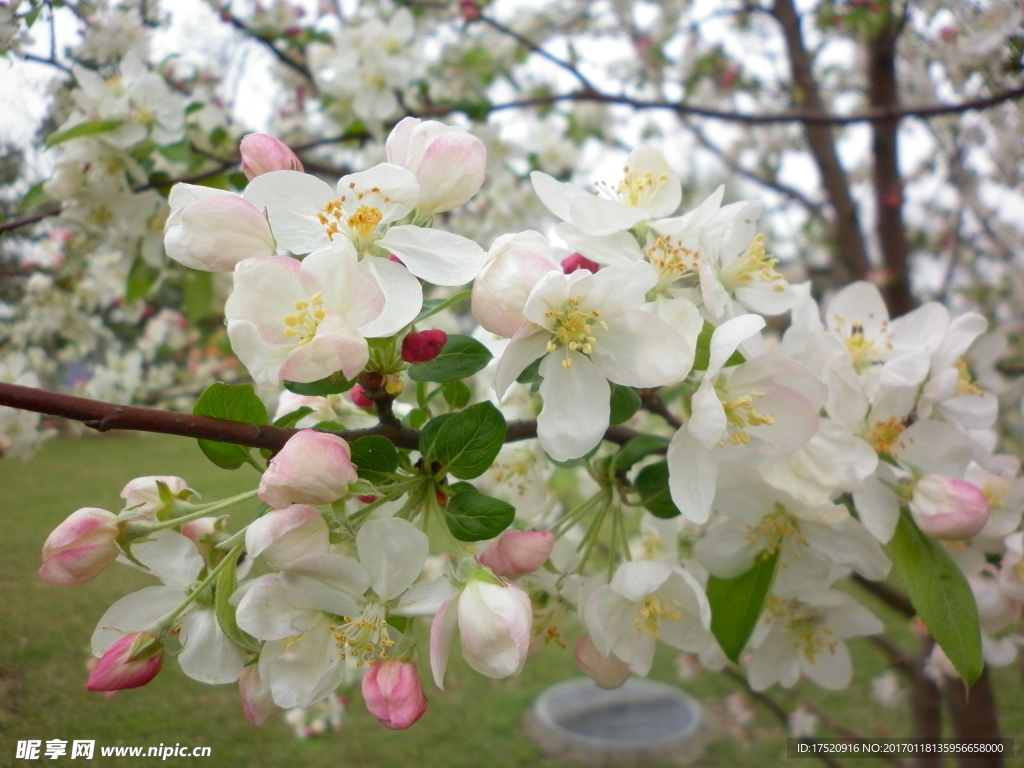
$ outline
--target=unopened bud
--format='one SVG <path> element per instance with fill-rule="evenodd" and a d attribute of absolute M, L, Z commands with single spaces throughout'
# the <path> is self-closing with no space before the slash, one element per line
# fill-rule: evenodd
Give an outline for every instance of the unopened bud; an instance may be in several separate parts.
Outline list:
<path fill-rule="evenodd" d="M 303 171 L 302 163 L 290 148 L 278 139 L 262 134 L 249 134 L 243 138 L 240 144 L 241 168 L 246 177 L 251 180 L 257 176 L 273 171 L 286 170 Z"/>
<path fill-rule="evenodd" d="M 989 517 L 989 504 L 981 490 L 970 483 L 940 475 L 926 475 L 915 486 L 913 496 L 909 504 L 913 516 L 922 532 L 934 538 L 948 540 L 963 540 L 971 538 L 981 531 Z"/>
<path fill-rule="evenodd" d="M 561 265 L 563 273 L 570 274 L 580 269 L 584 269 L 592 273 L 599 272 L 600 265 L 578 253 L 574 253 L 562 260 Z"/>
<path fill-rule="evenodd" d="M 437 329 L 423 331 L 409 334 L 403 340 L 401 354 L 402 360 L 408 363 L 417 363 L 429 361 L 437 357 L 449 339 L 444 331 Z"/>

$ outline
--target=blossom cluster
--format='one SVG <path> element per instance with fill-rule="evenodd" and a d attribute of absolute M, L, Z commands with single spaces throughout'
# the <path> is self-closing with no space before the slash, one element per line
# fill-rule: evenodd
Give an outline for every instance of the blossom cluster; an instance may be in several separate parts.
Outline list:
<path fill-rule="evenodd" d="M 93 637 L 93 690 L 135 687 L 153 680 L 171 650 L 187 675 L 206 683 L 238 683 L 246 716 L 261 725 L 279 708 L 309 708 L 361 673 L 365 705 L 388 728 L 408 728 L 426 713 L 412 621 L 430 618 L 429 663 L 439 688 L 457 635 L 468 666 L 493 679 L 517 675 L 533 653 L 574 636 L 579 668 L 609 689 L 650 671 L 659 642 L 697 656 L 709 668 L 740 662 L 755 691 L 808 678 L 829 689 L 844 689 L 853 675 L 846 639 L 881 632 L 881 621 L 836 584 L 847 575 L 884 581 L 891 568 L 940 568 L 978 608 L 986 661 L 1009 664 L 1020 638 L 1020 528 L 1024 499 L 1017 461 L 994 452 L 995 399 L 977 384 L 963 355 L 986 326 L 976 312 L 954 316 L 935 302 L 893 320 L 874 284 L 856 281 L 818 306 L 807 284 L 790 285 L 757 230 L 758 202 L 724 203 L 723 188 L 681 216 L 682 184 L 663 156 L 647 144 L 632 151 L 620 178 L 598 185 L 598 195 L 536 171 L 531 185 L 558 223 L 551 238 L 534 229 L 497 236 L 489 249 L 433 225 L 479 192 L 487 163 L 483 143 L 463 128 L 406 117 L 386 140 L 387 161 L 329 184 L 308 173 L 287 146 L 269 136 L 251 135 L 240 146 L 248 184 L 240 194 L 181 183 L 171 191 L 165 238 L 167 255 L 189 268 L 234 275 L 224 314 L 231 347 L 254 381 L 301 392 L 330 386 L 333 400 L 283 395 L 275 422 L 323 428 L 298 430 L 261 470 L 258 488 L 240 497 L 202 505 L 180 477 L 139 478 L 125 489 L 123 512 L 82 508 L 44 544 L 42 578 L 61 587 L 84 583 L 121 558 L 164 582 L 123 598 L 106 611 Z M 380 423 L 418 430 L 416 447 L 393 444 L 376 432 L 337 435 L 336 420 L 359 409 L 375 410 Z M 505 445 L 507 423 L 492 401 L 536 419 L 536 439 Z M 232 535 L 214 513 L 257 497 L 257 519 Z M 445 304 L 468 301 L 475 339 L 438 314 Z M 444 566 L 437 564 L 424 531 L 434 518 L 450 533 Z M 765 317 L 789 313 L 792 321 L 780 338 L 767 338 Z M 732 604 L 752 606 L 726 627 L 714 617 Z M 572 478 L 573 500 L 556 496 L 554 474 Z M 472 289 L 444 300 L 423 296 L 473 281 Z M 948 667 L 961 675 L 970 660 L 955 654 Z M 248 578 L 257 557 L 270 572 Z M 452 331 L 422 327 L 436 318 Z M 942 646 L 944 627 L 928 626 Z"/>

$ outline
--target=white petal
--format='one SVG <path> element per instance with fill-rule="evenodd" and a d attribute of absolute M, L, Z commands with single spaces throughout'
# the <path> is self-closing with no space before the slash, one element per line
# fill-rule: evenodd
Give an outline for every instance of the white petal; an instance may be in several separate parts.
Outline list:
<path fill-rule="evenodd" d="M 239 602 L 236 613 L 236 621 L 241 629 L 261 640 L 278 640 L 301 634 L 316 624 L 320 616 L 315 612 L 295 605 L 288 596 L 281 582 L 279 574 L 271 574 L 261 577 L 252 582 Z"/>
<path fill-rule="evenodd" d="M 549 333 L 543 329 L 527 325 L 518 331 L 506 348 L 498 362 L 495 373 L 494 388 L 498 397 L 503 398 L 508 389 L 528 366 L 547 353 L 546 344 L 551 337 Z"/>
<path fill-rule="evenodd" d="M 458 605 L 461 592 L 454 595 L 443 603 L 437 612 L 431 626 L 430 647 L 430 653 L 431 667 L 435 683 L 439 689 L 444 689 L 443 680 L 447 662 L 454 639 L 458 616 Z"/>
<path fill-rule="evenodd" d="M 246 658 L 244 652 L 232 643 L 220 629 L 215 613 L 212 609 L 201 609 L 192 612 L 185 617 L 181 624 L 180 639 L 183 647 L 178 656 L 178 660 L 184 673 L 197 681 L 209 684 L 222 684 L 235 682 L 241 676 Z"/>
<path fill-rule="evenodd" d="M 474 279 L 479 273 L 484 264 L 486 253 L 476 243 L 464 237 L 440 230 L 404 225 L 390 227 L 378 245 L 397 255 L 413 274 L 435 285 L 448 286 L 462 285 Z"/>
<path fill-rule="evenodd" d="M 686 425 L 686 429 L 705 449 L 714 449 L 725 436 L 728 424 L 726 413 L 710 377 L 705 377 L 702 381 L 700 387 L 691 399 L 691 407 L 692 415 Z"/>
<path fill-rule="evenodd" d="M 324 226 L 317 218 L 329 203 L 336 201 L 337 197 L 331 186 L 313 176 L 292 170 L 280 170 L 261 175 L 251 181 L 242 196 L 260 210 L 266 210 L 277 245 L 300 255 L 330 245 L 331 241 Z"/>
<path fill-rule="evenodd" d="M 423 300 L 422 287 L 418 279 L 403 265 L 381 258 L 369 258 L 361 262 L 361 267 L 371 273 L 377 281 L 383 294 L 385 302 L 382 312 L 375 320 L 359 327 L 358 331 L 363 337 L 374 338 L 390 336 L 412 322 L 421 310 Z"/>
<path fill-rule="evenodd" d="M 281 708 L 308 707 L 322 699 L 338 687 L 344 678 L 345 666 L 340 660 L 333 635 L 321 624 L 301 636 L 284 641 L 276 641 L 266 644 L 261 654 L 259 670 L 261 678 L 271 691 L 275 703 Z"/>
<path fill-rule="evenodd" d="M 175 587 L 159 586 L 151 586 L 125 596 L 110 606 L 101 618 L 92 636 L 91 643 L 94 656 L 100 657 L 115 643 L 127 635 L 152 627 L 155 622 L 178 607 L 185 597 L 184 593 Z"/>
<path fill-rule="evenodd" d="M 388 602 L 404 592 L 419 576 L 429 551 L 429 541 L 426 535 L 412 523 L 400 518 L 386 518 L 367 521 L 359 531 L 356 541 L 360 561 L 369 573 L 371 586 L 381 602 Z"/>
<path fill-rule="evenodd" d="M 570 221 L 571 217 L 569 207 L 572 200 L 587 195 L 585 191 L 571 184 L 560 182 L 547 174 L 535 170 L 530 177 L 534 190 L 541 201 L 552 213 L 564 221 Z"/>
<path fill-rule="evenodd" d="M 743 342 L 757 333 L 766 325 L 765 319 L 757 315 L 747 314 L 729 320 L 717 327 L 712 335 L 707 373 L 708 377 L 717 375 L 728 360 Z"/>
<path fill-rule="evenodd" d="M 581 457 L 600 443 L 610 421 L 610 388 L 606 379 L 588 358 L 578 352 L 567 351 L 565 355 L 560 351 L 548 355 L 541 361 L 540 374 L 544 377 L 539 389 L 544 405 L 538 417 L 538 437 L 542 446 L 551 457 L 558 461 L 565 461 Z M 563 366 L 563 360 L 571 361 L 569 366 Z"/>
<path fill-rule="evenodd" d="M 633 310 L 620 315 L 609 322 L 609 331 L 594 328 L 594 334 L 598 341 L 594 344 L 591 359 L 604 376 L 611 381 L 622 385 L 645 388 L 666 385 L 682 380 L 689 373 L 694 357 L 694 349 L 670 323 L 644 310 Z"/>
<path fill-rule="evenodd" d="M 617 201 L 588 195 L 573 199 L 569 204 L 570 221 L 582 231 L 595 236 L 611 235 L 617 232 L 629 229 L 637 224 L 650 218 L 649 214 L 644 208 L 631 207 Z"/>
<path fill-rule="evenodd" d="M 131 553 L 167 585 L 177 587 L 183 592 L 189 589 L 204 566 L 204 561 L 192 540 L 172 530 L 162 530 L 152 535 L 152 540 L 134 544 Z"/>
<path fill-rule="evenodd" d="M 672 500 L 683 516 L 695 523 L 702 524 L 708 520 L 710 509 L 715 497 L 717 477 L 717 463 L 711 453 L 700 444 L 684 429 L 679 429 L 675 434 L 669 446 L 667 456 L 669 471 L 669 486 Z"/>

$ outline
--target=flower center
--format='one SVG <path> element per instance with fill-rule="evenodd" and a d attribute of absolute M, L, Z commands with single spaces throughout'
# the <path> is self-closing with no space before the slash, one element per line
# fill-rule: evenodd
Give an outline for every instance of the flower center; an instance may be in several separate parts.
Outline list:
<path fill-rule="evenodd" d="M 874 451 L 882 453 L 891 453 L 891 449 L 893 445 L 900 436 L 906 430 L 906 420 L 894 416 L 885 421 L 876 423 L 872 427 L 870 437 Z"/>
<path fill-rule="evenodd" d="M 747 525 L 747 541 L 763 559 L 768 559 L 778 551 L 786 539 L 793 537 L 799 543 L 805 543 L 806 539 L 801 535 L 795 522 L 781 503 L 774 503 L 772 512 L 767 515 L 756 525 Z"/>
<path fill-rule="evenodd" d="M 566 356 L 562 363 L 563 367 L 570 367 L 572 362 L 568 355 L 568 351 L 577 351 L 590 356 L 598 339 L 592 335 L 595 322 L 604 330 L 608 330 L 607 322 L 600 320 L 600 313 L 596 310 L 586 311 L 579 309 L 580 299 L 571 297 L 561 309 L 548 311 L 545 316 L 553 320 L 552 337 L 547 343 L 547 349 L 549 353 L 556 351 L 561 344 L 566 350 Z"/>
<path fill-rule="evenodd" d="M 283 318 L 285 328 L 284 335 L 290 338 L 299 338 L 298 346 L 303 346 L 313 339 L 319 325 L 327 314 L 322 293 L 318 292 L 308 301 L 301 300 L 294 302 L 295 314 L 287 315 Z"/>
<path fill-rule="evenodd" d="M 344 623 L 340 625 L 331 625 L 329 629 L 335 640 L 336 647 L 339 651 L 339 657 L 345 659 L 350 652 L 355 657 L 359 666 L 388 658 L 387 650 L 395 644 L 388 633 L 385 608 L 380 602 L 370 601 L 365 606 L 362 614 L 355 618 L 347 616 L 341 617 Z"/>
<path fill-rule="evenodd" d="M 645 256 L 654 267 L 659 277 L 658 283 L 654 289 L 655 293 L 665 293 L 676 280 L 687 277 L 696 277 L 701 257 L 700 251 L 690 249 L 666 235 L 656 238 L 645 250 Z"/>
<path fill-rule="evenodd" d="M 966 396 L 964 395 L 979 396 L 983 394 L 982 390 L 973 380 L 965 360 L 962 357 L 955 362 L 955 367 L 959 375 L 955 391 L 955 395 Z"/>
<path fill-rule="evenodd" d="M 764 414 L 757 411 L 754 406 L 754 399 L 766 397 L 764 393 L 753 391 L 747 394 L 722 403 L 730 429 L 729 440 L 733 445 L 750 444 L 751 438 L 745 428 L 774 424 L 774 418 L 769 414 Z"/>
<path fill-rule="evenodd" d="M 837 646 L 837 640 L 830 636 L 834 634 L 830 627 L 821 626 L 817 617 L 811 616 L 806 616 L 792 619 L 788 624 L 789 631 L 795 638 L 801 652 L 810 663 L 814 665 L 819 652 L 826 648 L 830 654 L 834 654 Z"/>
<path fill-rule="evenodd" d="M 723 268 L 718 279 L 727 290 L 732 291 L 756 281 L 774 283 L 773 290 L 780 293 L 786 289 L 784 279 L 774 268 L 779 261 L 765 252 L 763 234 L 758 234 L 739 258 Z"/>
<path fill-rule="evenodd" d="M 645 207 L 651 196 L 663 185 L 668 182 L 668 176 L 663 174 L 656 178 L 649 172 L 638 174 L 631 170 L 629 166 L 624 166 L 623 171 L 623 177 L 615 189 L 615 194 L 621 202 L 630 207 Z"/>
<path fill-rule="evenodd" d="M 638 617 L 633 621 L 638 633 L 645 633 L 650 637 L 656 637 L 660 621 L 679 621 L 682 616 L 681 612 L 675 608 L 664 606 L 660 598 L 652 593 L 643 598 L 639 609 Z M 678 607 L 680 603 L 673 601 L 674 605 Z"/>

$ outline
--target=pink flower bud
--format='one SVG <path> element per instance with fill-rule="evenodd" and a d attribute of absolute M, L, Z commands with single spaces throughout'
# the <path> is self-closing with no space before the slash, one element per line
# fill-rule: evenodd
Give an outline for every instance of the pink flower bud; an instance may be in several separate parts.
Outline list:
<path fill-rule="evenodd" d="M 437 357 L 449 339 L 444 331 L 436 329 L 432 329 L 407 335 L 402 341 L 401 359 L 408 363 L 416 363 L 429 361 Z"/>
<path fill-rule="evenodd" d="M 141 687 L 151 681 L 161 670 L 163 662 L 163 644 L 159 637 L 148 632 L 130 634 L 119 640 L 105 652 L 91 673 L 86 686 L 89 691 L 113 691 Z"/>
<path fill-rule="evenodd" d="M 350 399 L 352 400 L 353 404 L 360 408 L 372 409 L 374 405 L 373 401 L 366 396 L 364 388 L 360 385 L 355 385 L 350 391 Z"/>
<path fill-rule="evenodd" d="M 565 274 L 570 274 L 580 269 L 584 269 L 593 273 L 599 272 L 600 265 L 578 253 L 574 253 L 562 260 L 561 265 L 562 269 Z"/>
<path fill-rule="evenodd" d="M 165 507 L 168 500 L 161 496 L 160 485 L 167 487 L 165 493 L 171 499 L 188 500 L 199 495 L 192 490 L 182 478 L 174 476 L 147 476 L 133 479 L 125 486 L 120 495 L 125 501 L 125 506 L 135 512 L 154 515 Z"/>
<path fill-rule="evenodd" d="M 508 578 L 515 578 L 534 571 L 541 567 L 548 559 L 554 544 L 554 535 L 547 531 L 521 531 L 508 529 L 479 557 L 480 563 L 488 567 L 497 575 Z"/>
<path fill-rule="evenodd" d="M 39 572 L 42 579 L 57 586 L 75 586 L 95 578 L 115 560 L 120 552 L 114 540 L 118 532 L 116 515 L 108 511 L 96 508 L 82 508 L 73 513 L 50 534 L 43 547 L 43 564 Z"/>
<path fill-rule="evenodd" d="M 387 162 L 406 168 L 415 175 L 420 185 L 420 195 L 416 207 L 431 214 L 449 211 L 465 203 L 478 192 L 484 180 L 486 161 L 486 148 L 482 141 L 461 127 L 445 125 L 435 121 L 424 121 L 409 116 L 396 125 L 386 142 Z"/>
<path fill-rule="evenodd" d="M 334 502 L 347 494 L 349 486 L 357 480 L 357 472 L 351 461 L 351 451 L 346 441 L 338 436 L 312 430 L 302 430 L 291 437 L 280 452 L 271 461 L 261 480 L 258 497 L 279 510 L 294 504 L 326 504 Z"/>
<path fill-rule="evenodd" d="M 599 687 L 607 689 L 617 688 L 624 684 L 630 676 L 630 670 L 628 664 L 612 654 L 606 656 L 601 654 L 594 644 L 589 634 L 585 634 L 577 643 L 575 650 L 575 659 L 578 667 L 587 675 L 592 678 Z"/>
<path fill-rule="evenodd" d="M 241 164 L 241 169 L 249 180 L 266 173 L 279 170 L 292 170 L 302 172 L 304 167 L 301 162 L 291 149 L 278 139 L 262 134 L 249 134 L 243 138 L 240 144 Z"/>
<path fill-rule="evenodd" d="M 981 490 L 970 483 L 940 475 L 926 475 L 916 485 L 909 505 L 914 519 L 925 534 L 942 540 L 964 540 L 975 536 L 985 525 L 989 516 L 989 504 Z"/>
<path fill-rule="evenodd" d="M 239 680 L 239 693 L 242 701 L 243 711 L 247 719 L 256 726 L 261 727 L 270 721 L 279 710 L 273 699 L 271 690 L 262 681 L 260 677 L 257 663 L 244 668 Z"/>
<path fill-rule="evenodd" d="M 385 727 L 395 730 L 402 730 L 410 727 L 418 721 L 426 711 L 427 703 L 417 669 L 414 664 L 396 658 L 372 663 L 362 680 L 362 692 L 367 708 Z"/>

